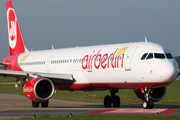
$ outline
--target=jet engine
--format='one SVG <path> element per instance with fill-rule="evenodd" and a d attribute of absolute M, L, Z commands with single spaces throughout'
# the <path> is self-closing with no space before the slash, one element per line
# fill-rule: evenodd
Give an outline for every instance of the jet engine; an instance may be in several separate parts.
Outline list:
<path fill-rule="evenodd" d="M 166 93 L 166 87 L 164 86 L 165 87 L 154 88 L 150 89 L 149 93 L 149 97 L 151 101 L 155 102 L 160 100 L 163 99 Z M 146 100 L 145 95 L 144 88 L 140 89 L 134 89 L 134 92 L 140 99 L 145 100 Z"/>
<path fill-rule="evenodd" d="M 49 100 L 52 96 L 54 92 L 54 85 L 52 81 L 46 78 L 40 77 L 39 78 L 31 79 L 28 80 L 25 84 L 23 88 L 23 91 L 26 96 L 31 100 L 37 102 L 43 102 Z"/>

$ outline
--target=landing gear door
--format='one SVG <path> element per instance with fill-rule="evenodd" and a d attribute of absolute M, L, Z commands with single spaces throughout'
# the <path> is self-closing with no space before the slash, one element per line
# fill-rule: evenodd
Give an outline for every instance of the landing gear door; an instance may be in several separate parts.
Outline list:
<path fill-rule="evenodd" d="M 126 57 L 125 62 L 125 70 L 127 71 L 131 71 L 132 67 L 131 69 L 131 61 L 134 54 L 134 53 L 138 47 L 137 46 L 133 46 L 129 51 Z"/>

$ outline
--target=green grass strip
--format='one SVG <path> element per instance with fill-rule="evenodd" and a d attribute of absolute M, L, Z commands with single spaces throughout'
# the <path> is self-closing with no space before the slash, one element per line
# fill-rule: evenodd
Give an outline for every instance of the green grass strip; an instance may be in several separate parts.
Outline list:
<path fill-rule="evenodd" d="M 68 91 L 56 91 L 52 98 L 57 99 L 69 100 L 76 101 L 90 102 L 97 103 L 103 103 L 104 99 L 104 98 L 106 95 L 110 95 L 110 93 L 107 89 L 106 91 L 96 91 L 92 92 L 76 91 L 72 92 Z M 177 80 L 170 84 L 171 85 L 166 86 L 166 93 L 165 97 L 161 100 L 157 102 L 155 102 L 155 105 L 171 105 L 177 106 L 175 105 L 180 105 L 180 97 L 179 92 L 180 80 Z M 135 94 L 133 89 L 126 89 L 128 90 L 123 89 L 119 89 L 119 91 L 116 95 L 120 96 L 121 102 L 121 104 L 125 104 L 138 105 L 142 104 L 143 101 L 139 98 Z M 14 84 L 0 84 L 0 93 L 2 93 L 17 94 L 24 95 L 22 86 L 20 85 L 22 84 L 18 84 L 18 88 L 16 88 Z M 16 80 L 13 78 L 8 78 L 4 79 L 0 78 L 0 83 L 5 83 L 13 82 Z"/>
<path fill-rule="evenodd" d="M 62 117 L 64 116 L 53 117 L 47 116 L 40 117 L 36 117 L 36 120 L 176 120 L 180 119 L 180 115 L 168 116 L 151 116 L 135 115 L 122 115 L 116 116 L 112 115 L 114 116 L 107 115 L 109 116 L 105 115 L 79 115 L 75 116 L 71 116 L 73 117 L 66 116 Z M 26 118 L 21 118 L 17 120 L 31 120 L 33 119 L 33 115 L 32 117 Z"/>

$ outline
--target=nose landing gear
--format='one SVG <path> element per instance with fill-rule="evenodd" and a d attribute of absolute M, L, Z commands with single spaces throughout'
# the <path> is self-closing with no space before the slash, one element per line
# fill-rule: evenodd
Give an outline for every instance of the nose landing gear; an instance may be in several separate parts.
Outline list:
<path fill-rule="evenodd" d="M 143 102 L 142 107 L 145 109 L 153 109 L 154 105 L 154 102 L 151 100 L 150 99 L 149 94 L 151 90 L 152 89 L 146 88 L 145 89 L 145 95 L 144 93 L 146 100 Z"/>
<path fill-rule="evenodd" d="M 120 100 L 119 96 L 114 95 L 120 90 L 116 89 L 109 89 L 109 90 L 111 94 L 111 96 L 107 96 L 109 95 L 105 96 L 104 101 L 104 106 L 107 107 L 111 107 L 111 103 L 113 103 L 113 107 L 119 107 L 120 105 Z"/>

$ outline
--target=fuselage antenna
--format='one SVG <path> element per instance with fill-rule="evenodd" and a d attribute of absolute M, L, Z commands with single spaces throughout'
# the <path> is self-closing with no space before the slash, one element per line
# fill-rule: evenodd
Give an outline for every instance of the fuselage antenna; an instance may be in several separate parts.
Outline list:
<path fill-rule="evenodd" d="M 145 41 L 147 44 L 147 38 L 145 36 Z"/>
<path fill-rule="evenodd" d="M 52 46 L 52 50 L 54 50 L 53 44 Z"/>

